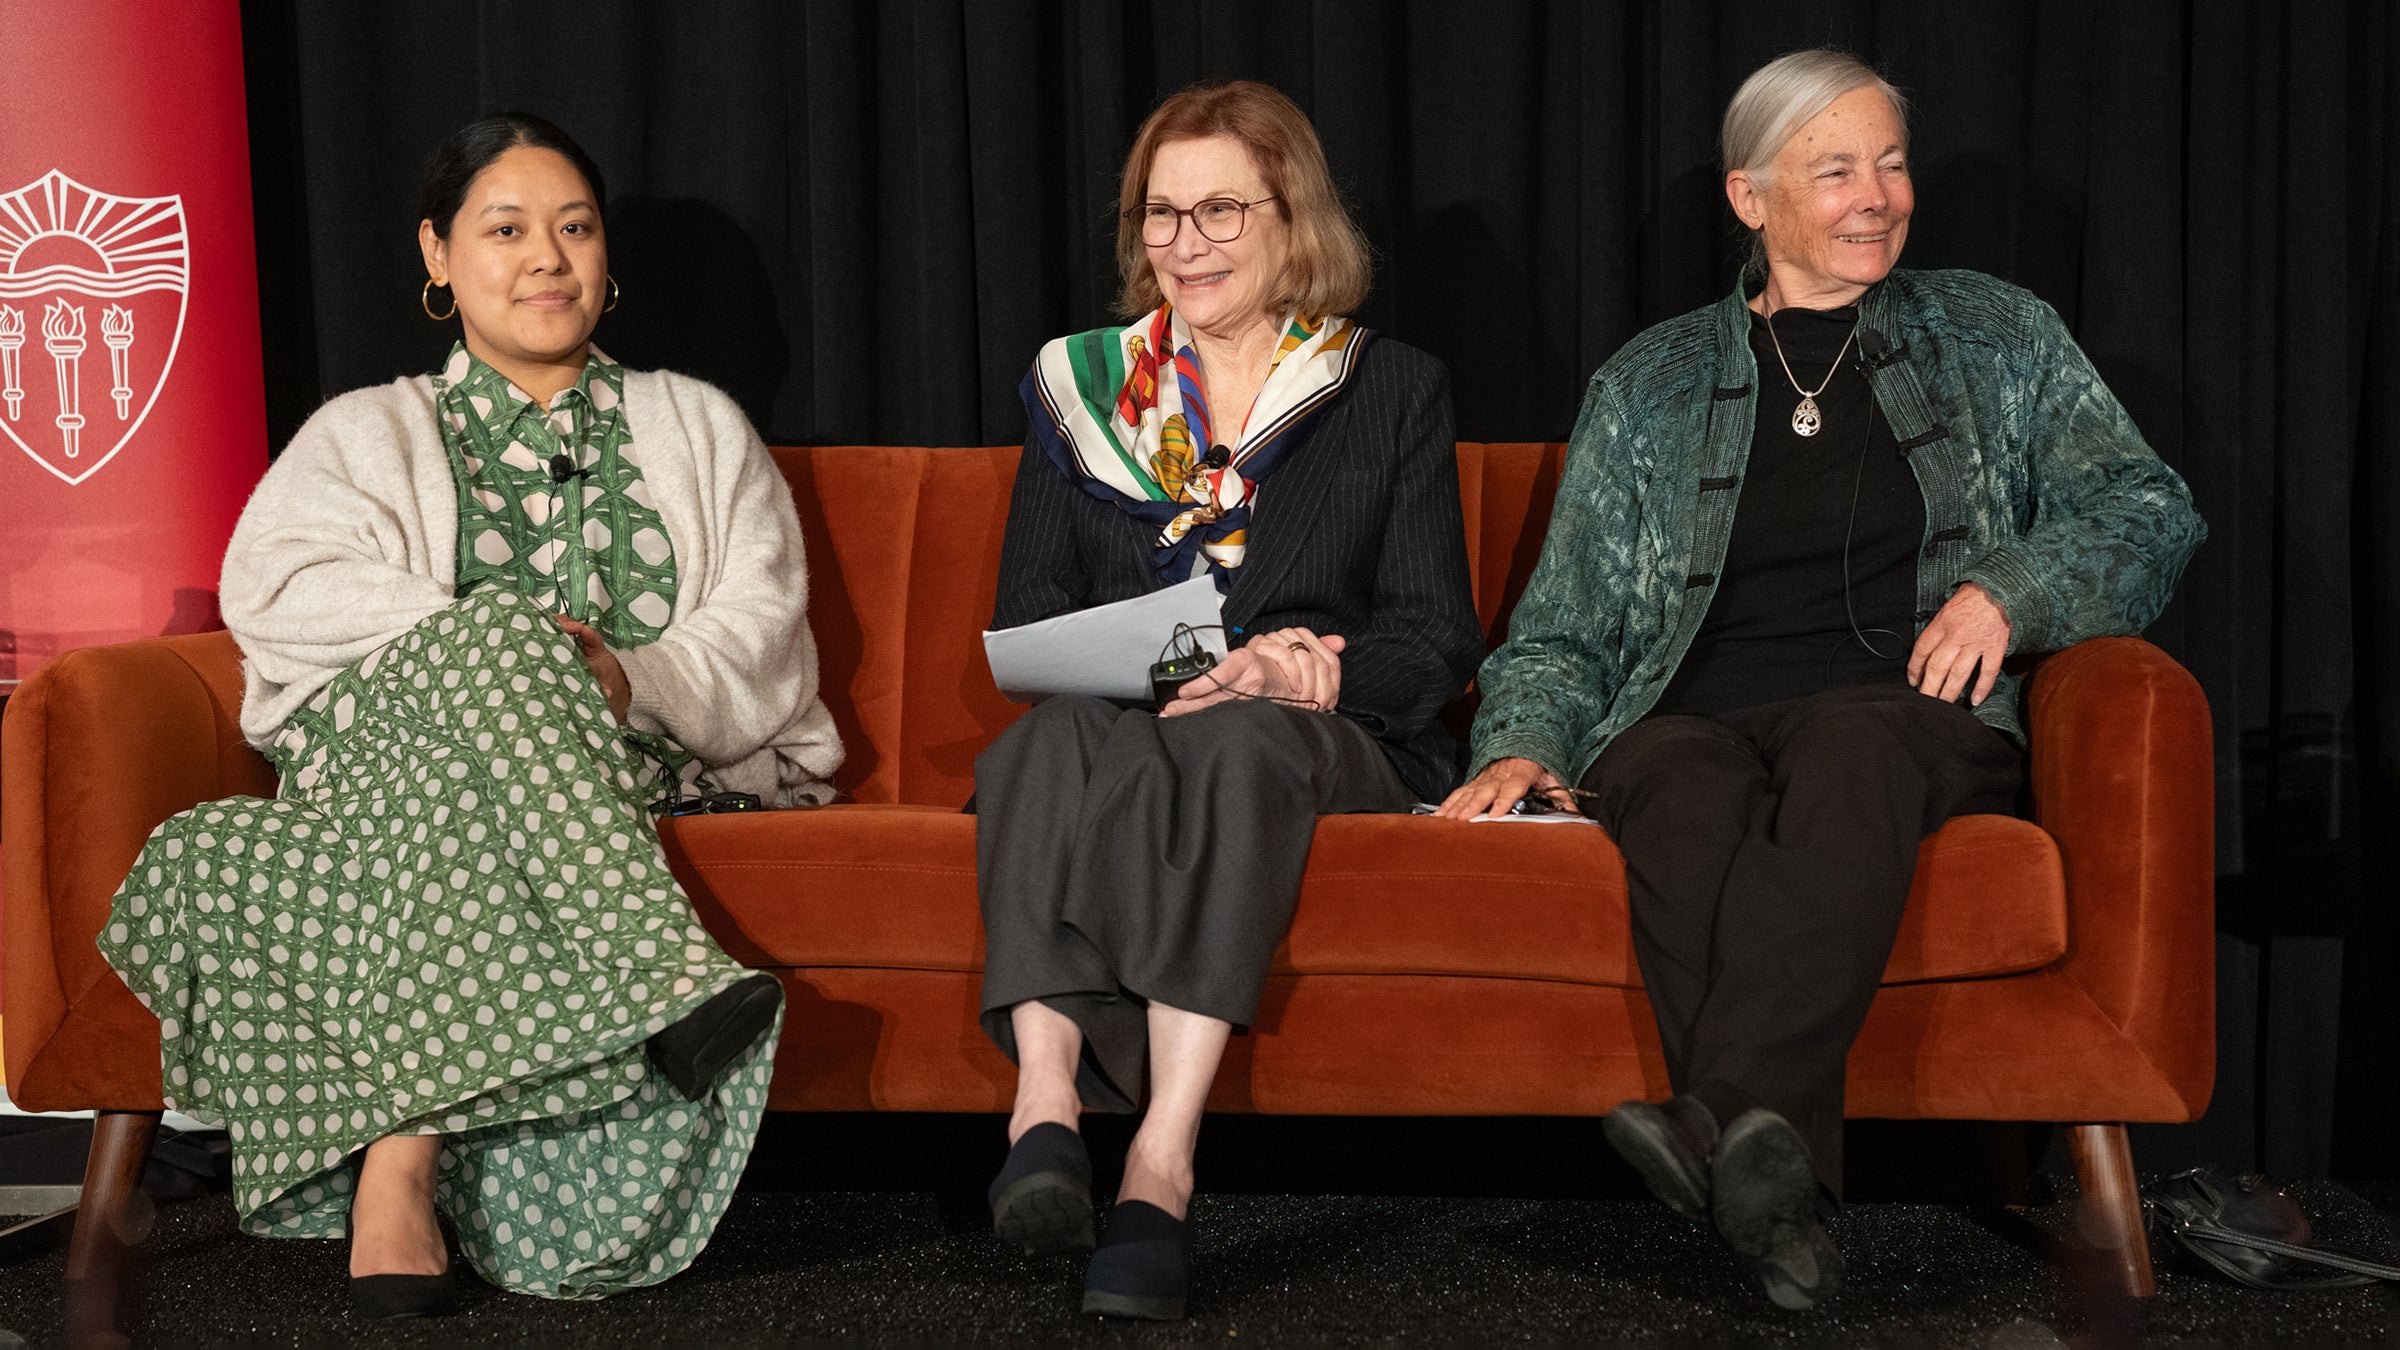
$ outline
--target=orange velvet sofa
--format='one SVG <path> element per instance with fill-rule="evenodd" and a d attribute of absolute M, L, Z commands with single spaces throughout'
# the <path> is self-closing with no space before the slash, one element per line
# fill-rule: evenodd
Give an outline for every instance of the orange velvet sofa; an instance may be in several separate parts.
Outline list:
<path fill-rule="evenodd" d="M 1010 1103 L 1012 1070 L 975 1025 L 981 952 L 969 796 L 974 757 L 1020 711 L 996 693 L 981 654 L 1017 450 L 833 447 L 777 450 L 804 519 L 825 694 L 849 750 L 838 803 L 822 809 L 675 819 L 662 832 L 674 870 L 729 953 L 782 979 L 791 1001 L 770 1104 L 788 1110 L 1002 1111 Z M 1926 841 L 1895 953 L 1847 1069 L 1853 1116 L 2064 1121 L 2125 1285 L 2145 1292 L 2148 1277 L 2122 1121 L 2189 1121 L 2205 1107 L 2214 1071 L 2212 757 L 2208 707 L 2190 675 L 2145 641 L 2107 638 L 2046 658 L 2030 680 L 2032 820 L 1965 816 Z M 1664 1097 L 1669 1086 L 1630 944 L 1624 868 L 1601 829 L 1356 815 L 1321 822 L 1294 921 L 1255 1027 L 1235 1040 L 1211 1101 L 1218 1109 L 1286 1113 L 1599 1115 L 1627 1097 Z M 239 737 L 237 649 L 222 632 L 73 652 L 43 668 L 7 705 L 0 826 L 5 912 L 5 1057 L 10 1095 L 25 1108 L 102 1110 L 74 1260 L 88 1269 L 140 1164 L 161 1094 L 156 1025 L 93 948 L 114 890 L 154 823 L 196 802 L 275 790 L 271 770 Z M 1461 444 L 1458 458 L 1479 614 L 1495 643 L 1538 552 L 1559 468 L 1560 446 Z"/>

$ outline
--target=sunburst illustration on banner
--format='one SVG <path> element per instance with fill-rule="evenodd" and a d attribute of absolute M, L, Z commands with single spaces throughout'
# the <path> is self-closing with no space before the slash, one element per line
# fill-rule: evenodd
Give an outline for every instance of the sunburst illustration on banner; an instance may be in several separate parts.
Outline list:
<path fill-rule="evenodd" d="M 128 445 L 162 391 L 180 343 L 189 282 L 189 246 L 181 197 L 122 198 L 88 188 L 55 170 L 0 198 L 0 430 L 33 460 L 70 485 L 80 484 Z"/>

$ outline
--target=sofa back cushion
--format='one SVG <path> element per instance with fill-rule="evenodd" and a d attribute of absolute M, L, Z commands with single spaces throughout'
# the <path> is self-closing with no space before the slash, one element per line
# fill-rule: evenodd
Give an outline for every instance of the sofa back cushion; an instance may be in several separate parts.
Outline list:
<path fill-rule="evenodd" d="M 983 656 L 981 633 L 991 618 L 1017 448 L 781 447 L 773 452 L 792 485 L 806 538 L 810 577 L 809 616 L 819 649 L 823 696 L 841 732 L 848 758 L 836 782 L 849 802 L 959 807 L 972 792 L 974 756 L 1023 710 L 998 694 Z M 1479 619 L 1495 641 L 1537 558 L 1558 476 L 1562 446 L 1534 444 L 1466 445 L 1458 446 L 1462 502 Z M 1463 731 L 1465 705 L 1452 711 Z"/>
<path fill-rule="evenodd" d="M 847 759 L 836 781 L 848 802 L 958 807 L 972 791 L 973 757 L 1023 710 L 1000 696 L 985 666 L 980 637 L 992 614 L 999 557 L 1017 452 L 1014 448 L 808 447 L 773 451 L 793 488 L 805 535 L 809 572 L 809 619 L 819 650 L 821 693 L 839 728 Z"/>

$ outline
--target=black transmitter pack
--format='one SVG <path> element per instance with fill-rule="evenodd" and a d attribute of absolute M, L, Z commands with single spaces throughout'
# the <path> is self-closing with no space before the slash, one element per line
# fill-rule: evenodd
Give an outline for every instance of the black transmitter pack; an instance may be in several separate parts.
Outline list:
<path fill-rule="evenodd" d="M 1154 706 L 1162 708 L 1176 697 L 1179 690 L 1186 684 L 1211 670 L 1218 663 L 1215 655 L 1206 648 L 1196 648 L 1156 662 L 1151 666 L 1149 678 Z"/>

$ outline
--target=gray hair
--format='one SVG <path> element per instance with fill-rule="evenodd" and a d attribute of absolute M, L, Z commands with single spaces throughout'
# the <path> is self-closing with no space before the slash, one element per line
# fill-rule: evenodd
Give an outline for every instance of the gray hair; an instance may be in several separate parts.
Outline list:
<path fill-rule="evenodd" d="M 1772 184 L 1772 161 L 1790 137 L 1832 103 L 1855 89 L 1874 87 L 1886 97 L 1900 121 L 1905 149 L 1909 103 L 1903 94 L 1858 57 L 1835 49 L 1810 49 L 1789 53 L 1764 65 L 1745 80 L 1728 105 L 1721 127 L 1720 148 L 1726 172 L 1743 171 L 1762 189 Z M 1763 271 L 1767 261 L 1760 231 L 1752 230 L 1748 271 Z"/>

